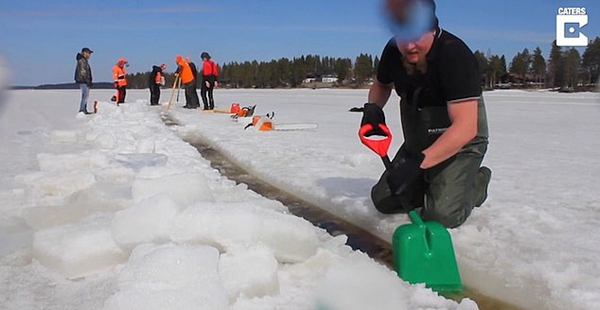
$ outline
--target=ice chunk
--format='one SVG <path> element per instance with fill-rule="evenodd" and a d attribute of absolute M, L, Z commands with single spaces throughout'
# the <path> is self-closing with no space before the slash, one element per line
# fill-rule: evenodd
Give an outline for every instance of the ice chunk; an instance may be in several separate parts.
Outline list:
<path fill-rule="evenodd" d="M 92 186 L 96 181 L 95 174 L 78 172 L 74 172 L 63 174 L 52 174 L 40 172 L 22 175 L 17 175 L 14 179 L 18 182 L 25 184 L 27 196 L 34 199 L 40 199 L 49 204 L 55 204 L 62 203 L 65 198 L 78 191 Z"/>
<path fill-rule="evenodd" d="M 58 171 L 62 172 L 75 170 L 88 169 L 95 167 L 102 167 L 108 165 L 108 160 L 105 155 L 98 152 L 84 152 L 80 154 L 72 154 L 74 153 L 56 155 L 43 153 L 37 155 L 37 159 L 41 171 L 46 172 L 53 172 Z"/>
<path fill-rule="evenodd" d="M 183 173 L 178 174 L 149 179 L 143 178 L 139 178 L 134 181 L 132 185 L 132 193 L 133 199 L 137 202 L 160 193 L 164 193 L 169 195 L 179 203 L 186 206 L 199 201 L 212 201 L 213 199 L 206 177 L 200 173 Z"/>
<path fill-rule="evenodd" d="M 37 230 L 70 223 L 77 221 L 93 213 L 97 212 L 116 211 L 124 208 L 130 201 L 130 189 L 117 183 L 106 181 L 102 181 L 96 183 L 90 187 L 77 192 L 66 198 L 61 204 L 55 205 L 42 205 L 25 208 L 21 212 L 21 216 L 29 226 Z"/>
<path fill-rule="evenodd" d="M 302 261 L 315 254 L 318 246 L 318 238 L 314 227 L 308 222 L 292 215 L 246 203 L 224 203 L 200 203 L 181 212 L 175 219 L 172 235 L 172 240 L 179 242 L 199 242 L 218 246 L 225 249 L 241 245 L 249 246 L 262 244 L 270 248 L 279 262 L 297 262 Z"/>
<path fill-rule="evenodd" d="M 76 143 L 78 139 L 78 136 L 77 131 L 65 130 L 55 130 L 50 133 L 50 138 L 53 142 L 68 143 Z"/>
<path fill-rule="evenodd" d="M 335 265 L 329 269 L 317 289 L 317 302 L 322 309 L 342 309 L 346 310 L 381 309 L 398 310 L 409 309 L 406 294 L 408 285 L 400 280 L 394 273 L 381 265 L 374 264 L 366 255 L 359 253 L 352 255 L 355 259 L 348 259 L 343 263 Z M 411 307 L 410 309 L 415 309 L 420 307 Z M 363 258 L 357 257 L 362 254 Z"/>
<path fill-rule="evenodd" d="M 133 169 L 138 172 L 142 167 L 164 166 L 167 162 L 168 157 L 164 154 L 142 153 L 132 153 L 130 154 L 119 154 L 115 156 L 116 160 L 124 166 Z"/>
<path fill-rule="evenodd" d="M 99 134 L 94 138 L 94 144 L 98 147 L 102 149 L 115 149 L 118 145 L 117 141 L 117 137 L 112 133 L 108 132 L 104 132 Z"/>
<path fill-rule="evenodd" d="M 237 251 L 232 251 L 222 255 L 219 264 L 219 273 L 221 282 L 227 291 L 231 301 L 235 301 L 238 296 L 242 295 L 247 298 L 261 297 L 279 294 L 278 267 L 278 263 L 270 250 L 263 247 L 255 247 L 248 249 L 244 249 Z"/>
<path fill-rule="evenodd" d="M 116 213 L 112 222 L 112 231 L 115 239 L 121 246 L 128 247 L 143 243 L 157 243 L 169 241 L 170 233 L 175 216 L 183 209 L 169 196 L 165 194 L 161 194 L 143 200 L 131 207 Z"/>
<path fill-rule="evenodd" d="M 145 245 L 137 247 L 133 252 L 130 260 L 123 269 L 118 279 L 119 291 L 105 301 L 103 310 L 115 310 L 119 309 L 128 310 L 151 310 L 176 309 L 181 310 L 194 309 L 213 309 L 218 310 L 225 309 L 229 306 L 225 290 L 221 285 L 218 274 L 219 251 L 214 248 L 206 246 L 175 245 L 168 244 L 156 247 Z"/>
<path fill-rule="evenodd" d="M 138 141 L 137 140 L 136 151 L 138 153 L 154 153 L 156 148 L 155 146 L 155 142 L 153 138 L 145 138 L 147 139 L 142 139 Z"/>
<path fill-rule="evenodd" d="M 64 276 L 71 279 L 91 275 L 109 269 L 126 260 L 127 254 L 117 244 L 114 240 L 109 227 L 112 220 L 112 213 L 99 213 L 88 217 L 76 223 L 59 226 L 35 232 L 33 244 L 33 255 L 42 265 L 59 272 Z"/>
<path fill-rule="evenodd" d="M 2 221 L 0 224 L 0 257 L 25 247 L 30 247 L 32 243 L 33 238 L 31 229 L 26 224 L 21 221 L 16 221 L 15 220 L 8 222 Z"/>

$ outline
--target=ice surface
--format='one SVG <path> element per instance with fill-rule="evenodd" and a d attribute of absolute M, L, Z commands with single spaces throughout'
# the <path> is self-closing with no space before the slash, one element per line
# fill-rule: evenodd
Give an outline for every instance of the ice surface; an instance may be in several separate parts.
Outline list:
<path fill-rule="evenodd" d="M 95 214 L 76 223 L 53 227 L 35 232 L 33 240 L 33 256 L 45 266 L 58 272 L 65 277 L 70 279 L 92 275 L 111 268 L 125 261 L 127 257 L 125 253 L 114 240 L 110 228 L 113 214 Z"/>
<path fill-rule="evenodd" d="M 217 104 L 258 102 L 258 114 L 275 111 L 279 122 L 318 122 L 319 130 L 269 133 L 243 130 L 246 120 L 232 122 L 226 114 L 206 114 L 174 107 L 166 115 L 181 125 L 166 127 L 161 120 L 162 109 L 145 105 L 147 90 L 130 90 L 132 102 L 119 106 L 100 100 L 100 113 L 74 119 L 80 91 L 11 91 L 0 125 L 0 206 L 0 224 L 8 235 L 7 255 L 0 256 L 0 291 L 10 298 L 0 298 L 0 309 L 111 309 L 188 307 L 195 309 L 210 305 L 233 310 L 276 309 L 316 309 L 315 299 L 321 292 L 336 291 L 331 306 L 353 299 L 347 292 L 368 300 L 378 296 L 371 286 L 384 292 L 393 287 L 391 305 L 410 309 L 469 310 L 478 308 L 470 299 L 459 303 L 443 298 L 420 285 L 408 285 L 369 258 L 345 245 L 346 236 L 331 237 L 300 219 L 292 220 L 285 207 L 225 178 L 177 135 L 208 145 L 263 180 L 321 206 L 387 240 L 397 226 L 406 222 L 406 215 L 379 215 L 370 203 L 369 190 L 384 169 L 380 159 L 357 141 L 360 114 L 347 112 L 348 108 L 364 102 L 366 90 L 219 90 Z M 600 276 L 596 257 L 600 257 L 598 205 L 600 189 L 597 184 L 599 139 L 589 139 L 600 117 L 600 95 L 589 93 L 564 94 L 542 91 L 497 91 L 485 93 L 492 139 L 485 163 L 494 171 L 488 201 L 474 212 L 462 227 L 450 230 L 465 285 L 528 309 L 595 309 L 600 302 Z M 135 210 L 139 202 L 163 194 L 182 208 L 169 225 L 174 205 L 166 203 L 134 220 L 130 235 L 139 238 L 121 250 L 113 238 L 113 216 L 121 210 Z M 384 109 L 394 136 L 390 154 L 402 143 L 397 104 L 389 104 Z M 210 261 L 210 278 L 200 284 L 184 276 L 197 274 L 196 257 Z M 93 275 L 69 281 L 59 272 L 77 266 Z M 239 277 L 237 282 L 219 275 L 220 265 L 228 261 Z M 201 247 L 211 245 L 211 259 L 185 247 Z M 110 98 L 114 90 L 92 90 L 92 98 Z M 127 252 L 134 246 L 133 256 L 112 257 L 112 250 Z M 141 225 L 169 212 L 157 226 Z M 277 266 L 277 283 L 271 281 L 273 266 Z M 184 258 L 180 270 L 174 256 Z M 254 270 L 267 270 L 263 279 Z M 164 237 L 165 226 L 172 226 L 168 236 Z M 160 276 L 157 272 L 170 269 L 174 271 Z M 158 159 L 160 154 L 167 156 L 166 163 Z M 33 244 L 26 236 L 33 232 Z M 179 193 L 174 185 L 186 188 Z M 118 154 L 137 154 L 124 158 Z"/>
<path fill-rule="evenodd" d="M 226 292 L 220 283 L 218 272 L 219 252 L 214 248 L 206 246 L 174 245 L 169 244 L 161 246 L 143 245 L 134 250 L 130 259 L 123 269 L 118 279 L 119 291 L 105 301 L 103 310 L 153 310 L 176 309 L 180 310 L 193 309 L 212 309 L 216 310 L 227 309 L 228 303 Z"/>
<path fill-rule="evenodd" d="M 175 216 L 181 211 L 182 207 L 169 196 L 165 194 L 160 194 L 142 200 L 133 206 L 116 213 L 112 222 L 112 232 L 115 239 L 118 244 L 126 248 L 132 248 L 136 245 L 144 243 L 163 243 L 170 240 L 170 234 Z"/>

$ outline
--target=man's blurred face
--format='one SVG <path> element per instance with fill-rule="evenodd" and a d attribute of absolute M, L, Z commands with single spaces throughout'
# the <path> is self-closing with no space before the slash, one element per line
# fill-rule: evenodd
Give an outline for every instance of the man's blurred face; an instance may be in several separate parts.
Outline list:
<path fill-rule="evenodd" d="M 429 31 L 424 34 L 418 39 L 415 41 L 404 42 L 400 39 L 396 37 L 396 43 L 398 48 L 405 59 L 408 63 L 413 64 L 417 64 L 424 61 L 427 54 L 430 50 L 433 44 L 435 36 L 435 31 Z"/>

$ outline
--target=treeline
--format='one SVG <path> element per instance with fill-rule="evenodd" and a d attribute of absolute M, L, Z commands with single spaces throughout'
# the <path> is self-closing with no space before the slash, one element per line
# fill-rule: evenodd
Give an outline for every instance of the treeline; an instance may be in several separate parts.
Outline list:
<path fill-rule="evenodd" d="M 333 84 L 340 85 L 361 85 L 370 80 L 375 75 L 375 69 L 379 62 L 379 58 L 366 54 L 361 54 L 356 59 L 344 58 L 321 57 L 317 55 L 309 55 L 291 59 L 283 58 L 266 62 L 251 61 L 239 62 L 230 62 L 219 66 L 219 81 L 223 87 L 242 88 L 269 88 L 298 87 L 308 78 L 319 80 L 324 76 L 333 76 L 339 81 Z M 128 74 L 128 88 L 147 88 L 148 86 L 150 72 Z M 166 86 L 172 86 L 175 79 L 173 73 L 165 73 Z"/>
<path fill-rule="evenodd" d="M 241 87 L 245 88 L 252 87 L 262 88 L 299 87 L 307 78 L 318 80 L 325 76 L 333 76 L 338 80 L 333 84 L 342 85 L 347 84 L 362 85 L 374 76 L 375 69 L 379 62 L 379 58 L 366 54 L 361 54 L 353 61 L 349 58 L 320 57 L 319 55 L 309 55 L 291 59 L 282 58 L 268 62 L 248 61 L 240 63 L 236 62 L 231 62 L 223 65 L 220 78 L 223 83 L 236 88 Z"/>
<path fill-rule="evenodd" d="M 595 37 L 586 48 L 582 55 L 577 49 L 557 46 L 554 40 L 547 60 L 542 54 L 540 47 L 536 47 L 532 53 L 526 48 L 514 56 L 507 67 L 505 56 L 492 55 L 488 51 L 487 55 L 479 51 L 474 52 L 478 61 L 483 84 L 488 88 L 507 87 L 529 88 L 533 87 L 558 88 L 576 90 L 592 89 L 598 83 L 600 63 L 600 37 Z"/>
<path fill-rule="evenodd" d="M 532 51 L 526 48 L 514 56 L 508 64 L 504 55 L 495 55 L 478 51 L 473 52 L 479 64 L 482 84 L 485 88 L 512 87 L 523 88 L 540 87 L 582 89 L 591 88 L 598 83 L 600 60 L 600 36 L 590 42 L 582 55 L 576 48 L 567 48 L 556 46 L 555 40 L 547 59 L 542 54 L 541 48 L 537 47 Z M 283 58 L 266 62 L 250 61 L 219 64 L 219 81 L 222 87 L 241 88 L 272 88 L 301 87 L 307 80 L 319 82 L 327 76 L 335 78 L 329 85 L 351 87 L 359 87 L 373 80 L 379 63 L 379 57 L 367 54 L 361 54 L 353 60 L 349 58 L 322 57 L 318 55 L 305 55 L 291 59 Z M 150 72 L 128 75 L 129 88 L 147 88 Z M 165 73 L 166 86 L 171 87 L 175 78 L 172 73 Z"/>

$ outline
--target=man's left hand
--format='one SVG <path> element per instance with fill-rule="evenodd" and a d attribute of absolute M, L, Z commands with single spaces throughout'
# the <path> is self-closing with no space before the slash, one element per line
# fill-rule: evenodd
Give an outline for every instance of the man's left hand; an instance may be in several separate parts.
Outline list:
<path fill-rule="evenodd" d="M 407 154 L 401 159 L 399 164 L 394 163 L 393 168 L 388 170 L 387 182 L 392 194 L 395 195 L 401 195 L 407 190 L 408 186 L 422 174 L 424 170 L 420 166 L 425 158 L 424 154 L 420 153 L 416 156 L 412 156 Z"/>

